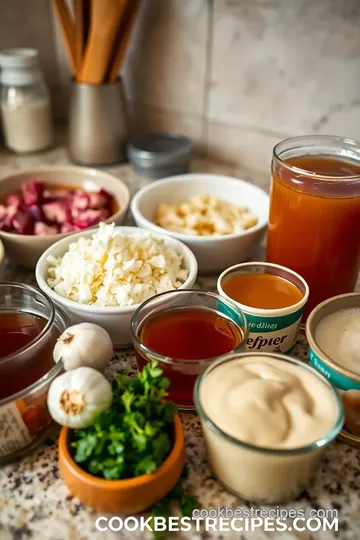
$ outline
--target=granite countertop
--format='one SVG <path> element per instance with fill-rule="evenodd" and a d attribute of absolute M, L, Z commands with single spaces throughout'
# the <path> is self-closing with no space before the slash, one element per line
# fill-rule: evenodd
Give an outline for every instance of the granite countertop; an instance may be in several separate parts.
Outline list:
<path fill-rule="evenodd" d="M 37 540 L 106 540 L 114 538 L 142 539 L 147 537 L 143 532 L 98 532 L 95 528 L 96 513 L 85 507 L 73 498 L 58 475 L 56 438 L 47 441 L 34 453 L 23 459 L 0 469 L 0 540 L 33 538 Z M 301 509 L 306 512 L 312 509 L 335 509 L 339 511 L 339 531 L 267 532 L 260 529 L 245 533 L 236 532 L 172 533 L 172 538 L 207 539 L 262 539 L 307 540 L 355 539 L 360 537 L 360 451 L 338 442 L 327 448 L 312 485 L 295 501 L 283 507 Z M 181 413 L 185 431 L 187 458 L 190 470 L 187 488 L 198 497 L 203 508 L 231 507 L 236 508 L 257 507 L 226 492 L 214 478 L 209 468 L 199 421 L 194 413 Z M 25 168 L 30 169 L 41 165 L 64 164 L 68 163 L 65 149 L 61 146 L 37 156 L 15 157 L 5 152 L 0 152 L 1 177 Z M 254 173 L 229 166 L 217 165 L 202 161 L 195 161 L 193 170 L 214 172 L 244 177 L 267 189 L 268 176 L 260 173 Z M 133 353 L 131 349 L 115 353 L 108 375 L 113 378 L 123 367 L 132 374 L 136 369 Z M 127 164 L 105 169 L 122 179 L 133 194 L 143 181 L 136 178 Z M 4 279 L 34 283 L 34 274 L 7 263 Z M 201 289 L 215 290 L 217 277 L 198 278 L 197 284 Z M 307 346 L 302 332 L 295 350 L 297 357 L 305 359 Z M 262 245 L 257 256 L 262 257 L 264 250 Z"/>

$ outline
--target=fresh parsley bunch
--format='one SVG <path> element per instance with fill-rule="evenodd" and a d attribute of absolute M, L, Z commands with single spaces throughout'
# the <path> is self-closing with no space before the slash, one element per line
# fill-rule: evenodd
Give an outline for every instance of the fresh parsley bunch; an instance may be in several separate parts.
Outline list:
<path fill-rule="evenodd" d="M 150 511 L 151 521 L 151 525 L 153 532 L 153 538 L 156 540 L 164 540 L 168 535 L 168 531 L 155 531 L 155 517 L 165 517 L 167 520 L 175 514 L 174 509 L 174 505 L 178 505 L 180 512 L 182 516 L 191 517 L 194 510 L 201 507 L 200 503 L 197 497 L 186 492 L 183 487 L 182 482 L 188 478 L 189 471 L 187 465 L 185 465 L 179 480 L 172 490 L 168 493 L 169 494 L 153 506 Z"/>
<path fill-rule="evenodd" d="M 168 379 L 162 377 L 162 371 L 155 361 L 147 364 L 133 379 L 122 373 L 113 384 L 113 401 L 110 409 L 99 413 L 91 426 L 74 431 L 74 441 L 71 445 L 75 450 L 74 460 L 85 470 L 94 475 L 108 479 L 117 479 L 130 478 L 155 471 L 168 455 L 173 445 L 173 420 L 176 408 L 173 403 L 165 400 L 169 383 Z"/>

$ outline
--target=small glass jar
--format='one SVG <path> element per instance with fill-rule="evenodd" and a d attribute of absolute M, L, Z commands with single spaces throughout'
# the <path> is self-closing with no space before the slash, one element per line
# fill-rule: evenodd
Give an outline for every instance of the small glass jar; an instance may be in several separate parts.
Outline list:
<path fill-rule="evenodd" d="M 305 319 L 314 307 L 327 298 L 353 291 L 357 280 L 360 264 L 360 144 L 349 139 L 327 136 L 305 136 L 285 140 L 276 146 L 273 153 L 271 195 L 267 248 L 267 261 L 290 268 L 302 276 L 310 287 L 310 296 L 304 312 Z"/>
<path fill-rule="evenodd" d="M 3 129 L 6 146 L 11 150 L 18 153 L 27 153 L 39 151 L 47 148 L 54 143 L 54 134 L 51 110 L 50 94 L 44 80 L 43 75 L 38 66 L 38 52 L 34 49 L 11 49 L 0 53 L 1 81 L 2 86 L 1 99 L 1 108 Z"/>
<path fill-rule="evenodd" d="M 140 371 L 146 363 L 156 360 L 164 375 L 170 381 L 168 397 L 181 409 L 185 410 L 194 408 L 193 395 L 194 385 L 197 377 L 211 362 L 232 350 L 243 350 L 248 334 L 248 325 L 244 314 L 234 303 L 214 293 L 194 290 L 179 290 L 166 292 L 155 296 L 144 302 L 135 312 L 131 321 L 131 328 L 133 343 L 136 353 L 136 362 Z M 215 355 L 211 346 L 212 356 L 196 357 L 196 354 L 205 353 L 201 343 L 205 339 L 211 340 L 214 333 L 205 335 L 197 334 L 193 340 L 193 332 L 188 328 L 179 330 L 178 320 L 169 318 L 174 310 L 178 312 L 187 308 L 192 308 L 197 310 L 211 312 L 218 317 L 216 325 L 225 332 L 223 325 L 225 321 L 230 321 L 237 335 L 233 335 L 232 344 L 222 352 Z M 174 339 L 174 344 L 171 348 L 177 350 L 177 343 L 182 339 L 193 347 L 192 359 L 166 355 L 149 347 L 144 336 L 144 330 L 154 317 L 158 317 L 162 312 L 164 316 L 163 321 L 166 325 L 166 330 L 171 339 Z M 162 348 L 164 344 L 159 344 Z"/>
<path fill-rule="evenodd" d="M 1 282 L 0 287 L 0 314 L 4 315 L 29 316 L 37 317 L 44 320 L 44 328 L 29 343 L 12 353 L 0 359 L 0 466 L 5 464 L 29 452 L 49 436 L 56 426 L 49 414 L 47 406 L 47 393 L 52 380 L 63 371 L 63 366 L 61 361 L 55 364 L 53 360 L 53 349 L 57 339 L 70 325 L 68 317 L 43 293 L 30 285 L 12 282 Z M 23 333 L 27 333 L 26 327 Z"/>
<path fill-rule="evenodd" d="M 303 362 L 292 357 L 270 353 L 231 353 L 212 363 L 198 378 L 195 385 L 194 397 L 197 412 L 200 418 L 207 448 L 210 465 L 217 479 L 227 490 L 242 498 L 258 503 L 273 504 L 284 503 L 297 497 L 308 485 L 316 471 L 322 454 L 326 446 L 336 438 L 342 427 L 344 419 L 343 405 L 339 395 L 330 383 L 315 370 Z M 294 448 L 270 448 L 246 442 L 234 437 L 220 428 L 209 414 L 209 404 L 203 402 L 203 387 L 208 376 L 226 364 L 252 361 L 258 362 L 262 360 L 268 363 L 273 361 L 275 366 L 281 363 L 306 372 L 307 379 L 313 376 L 333 401 L 335 422 L 326 434 L 322 437 L 305 446 Z M 228 402 L 233 403 L 233 414 L 237 414 L 236 406 L 241 407 L 241 387 L 237 391 L 235 385 Z M 214 401 L 224 390 L 223 379 L 216 379 L 220 392 L 214 392 Z M 259 405 L 254 394 L 254 403 L 259 412 Z M 270 397 L 268 407 L 276 409 L 276 403 L 270 405 Z M 264 380 L 268 374 L 265 369 Z M 228 414 L 225 407 L 223 414 Z M 295 401 L 291 404 L 296 408 Z M 267 408 L 262 413 L 266 415 Z M 223 400 L 227 401 L 223 394 Z"/>

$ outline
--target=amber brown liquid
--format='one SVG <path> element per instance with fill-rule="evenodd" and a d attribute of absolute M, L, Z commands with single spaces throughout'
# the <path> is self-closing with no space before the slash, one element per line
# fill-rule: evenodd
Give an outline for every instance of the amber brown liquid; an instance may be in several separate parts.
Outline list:
<path fill-rule="evenodd" d="M 358 164 L 353 161 L 347 160 L 343 160 L 336 158 L 327 156 L 315 155 L 306 155 L 304 156 L 299 156 L 290 158 L 286 160 L 286 163 L 297 168 L 324 176 L 339 178 L 337 177 L 355 176 L 360 175 L 360 164 Z"/>
<path fill-rule="evenodd" d="M 38 337 L 47 324 L 47 320 L 36 315 L 19 312 L 0 312 L 0 400 L 20 391 L 35 382 L 48 372 L 54 364 L 52 353 L 54 346 L 59 335 L 58 330 L 54 328 L 39 344 L 34 344 L 33 349 L 19 354 L 19 356 L 8 360 L 8 356 L 14 354 L 22 348 L 31 344 L 34 339 Z"/>
<path fill-rule="evenodd" d="M 279 309 L 297 304 L 303 298 L 303 294 L 294 284 L 283 278 L 275 275 L 264 273 L 249 273 L 236 275 L 228 278 L 222 285 L 223 290 L 229 297 L 245 306 L 263 309 Z"/>
<path fill-rule="evenodd" d="M 331 188 L 325 193 L 316 188 L 312 191 L 307 186 L 305 194 L 293 181 L 321 182 L 315 176 L 313 180 L 306 173 L 285 168 L 281 165 L 274 165 L 273 172 L 267 251 L 267 260 L 290 268 L 299 273 L 307 282 L 310 288 L 310 296 L 304 312 L 305 318 L 315 306 L 329 297 L 353 291 L 356 283 L 360 264 L 360 196 L 346 196 L 346 188 L 342 197 L 331 195 Z M 312 173 L 333 177 L 338 186 L 343 177 L 360 175 L 360 165 L 354 161 L 337 159 L 325 156 L 302 156 L 286 160 L 288 164 Z"/>
<path fill-rule="evenodd" d="M 243 336 L 241 329 L 233 322 L 214 311 L 206 309 L 188 307 L 162 311 L 146 320 L 140 331 L 140 338 L 143 344 L 153 351 L 173 359 L 173 366 L 162 362 L 159 367 L 163 368 L 164 374 L 171 382 L 169 388 L 169 399 L 173 400 L 178 406 L 193 407 L 193 391 L 196 378 L 200 372 L 205 366 L 200 367 L 195 364 L 189 367 L 187 374 L 182 368 L 180 360 L 196 360 L 214 358 L 235 349 L 241 343 Z M 137 353 L 137 362 L 140 370 L 145 364 L 144 359 Z M 176 366 L 176 359 L 179 359 L 178 366 Z"/>

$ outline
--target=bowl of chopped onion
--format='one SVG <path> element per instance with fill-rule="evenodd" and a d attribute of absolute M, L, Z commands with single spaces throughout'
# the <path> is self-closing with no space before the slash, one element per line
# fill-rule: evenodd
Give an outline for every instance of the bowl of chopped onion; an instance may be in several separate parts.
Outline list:
<path fill-rule="evenodd" d="M 36 277 L 39 288 L 67 313 L 72 323 L 91 322 L 100 325 L 108 331 L 115 347 L 124 347 L 131 344 L 130 320 L 137 307 L 143 302 L 156 294 L 170 290 L 190 288 L 194 285 L 197 275 L 197 261 L 190 249 L 177 239 L 135 227 L 125 227 L 101 223 L 97 229 L 74 234 L 57 242 L 44 252 L 40 258 L 36 267 Z"/>
<path fill-rule="evenodd" d="M 171 177 L 154 182 L 140 190 L 132 199 L 131 208 L 133 216 L 137 225 L 157 233 L 166 233 L 187 245 L 196 256 L 201 274 L 208 274 L 220 272 L 233 265 L 249 259 L 255 251 L 264 235 L 268 221 L 269 207 L 269 196 L 261 189 L 245 180 L 214 174 L 201 174 L 195 173 Z"/>

